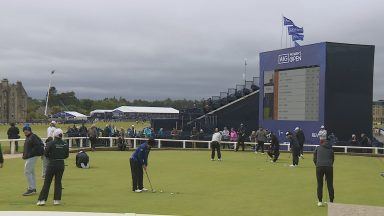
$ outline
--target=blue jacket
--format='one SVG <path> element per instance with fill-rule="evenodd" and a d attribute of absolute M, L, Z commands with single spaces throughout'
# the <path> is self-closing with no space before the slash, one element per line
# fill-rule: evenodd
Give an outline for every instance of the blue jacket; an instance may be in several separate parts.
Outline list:
<path fill-rule="evenodd" d="M 139 165 L 143 165 L 147 166 L 148 162 L 148 157 L 150 150 L 150 146 L 149 146 L 146 141 L 145 143 L 141 144 L 134 152 L 131 156 L 131 158 L 139 163 Z"/>

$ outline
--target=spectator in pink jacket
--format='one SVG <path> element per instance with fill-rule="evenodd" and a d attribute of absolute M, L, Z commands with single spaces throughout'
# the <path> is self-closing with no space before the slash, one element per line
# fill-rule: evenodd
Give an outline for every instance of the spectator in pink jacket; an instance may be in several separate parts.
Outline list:
<path fill-rule="evenodd" d="M 238 135 L 237 134 L 237 133 L 234 128 L 231 128 L 230 135 L 230 141 L 233 142 L 237 142 Z"/>

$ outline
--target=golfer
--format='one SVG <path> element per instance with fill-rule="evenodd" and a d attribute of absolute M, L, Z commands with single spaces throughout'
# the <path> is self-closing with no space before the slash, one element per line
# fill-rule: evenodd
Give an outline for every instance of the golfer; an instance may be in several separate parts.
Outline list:
<path fill-rule="evenodd" d="M 24 196 L 29 196 L 35 194 L 36 194 L 36 187 L 35 168 L 36 162 L 39 157 L 43 155 L 44 149 L 44 145 L 42 141 L 38 136 L 33 133 L 32 132 L 32 128 L 27 125 L 23 127 L 23 131 L 26 138 L 25 137 L 24 149 L 22 158 L 25 160 L 25 164 L 24 173 L 27 179 L 28 183 L 28 187 L 27 191 L 22 195 Z"/>
<path fill-rule="evenodd" d="M 54 132 L 56 129 L 56 122 L 54 121 L 52 121 L 47 129 L 47 139 L 45 143 L 45 145 L 53 140 L 54 140 Z M 48 160 L 43 154 L 42 156 L 42 179 L 46 178 L 45 177 L 46 172 L 48 164 Z"/>
<path fill-rule="evenodd" d="M 143 187 L 143 169 L 146 170 L 148 165 L 148 158 L 151 148 L 154 144 L 154 139 L 150 139 L 146 142 L 145 142 L 138 147 L 131 156 L 130 159 L 130 163 L 132 179 L 132 191 L 138 193 L 149 191 L 147 189 Z"/>
<path fill-rule="evenodd" d="M 268 140 L 269 138 L 271 143 L 269 151 L 267 153 L 271 160 L 271 162 L 275 163 L 278 159 L 280 154 L 279 151 L 280 146 L 279 145 L 279 141 L 277 137 L 271 131 L 267 136 Z"/>
<path fill-rule="evenodd" d="M 64 171 L 64 159 L 68 158 L 69 154 L 69 148 L 67 143 L 62 140 L 63 133 L 61 129 L 56 129 L 54 132 L 54 140 L 48 143 L 44 152 L 45 157 L 48 159 L 47 169 L 43 187 L 40 193 L 37 204 L 39 206 L 45 205 L 48 197 L 50 186 L 54 176 L 55 178 L 54 198 L 53 205 L 60 205 L 61 198 L 62 194 L 62 178 Z"/>
<path fill-rule="evenodd" d="M 300 151 L 300 147 L 298 142 L 296 136 L 295 136 L 290 132 L 286 132 L 286 137 L 288 140 L 290 144 L 291 152 L 292 150 L 292 165 L 290 165 L 290 167 L 294 167 L 298 166 L 299 160 Z"/>
<path fill-rule="evenodd" d="M 318 205 L 319 207 L 324 205 L 323 204 L 322 200 L 323 194 L 323 181 L 324 175 L 326 180 L 328 189 L 330 202 L 332 203 L 334 199 L 333 176 L 333 172 L 334 154 L 333 150 L 329 143 L 330 142 L 324 141 L 326 142 L 323 142 L 315 149 L 313 159 L 314 163 L 316 166 L 317 187 Z"/>
<path fill-rule="evenodd" d="M 211 148 L 211 161 L 214 161 L 215 155 L 215 151 L 217 151 L 218 161 L 221 161 L 221 159 L 220 144 L 222 137 L 221 133 L 220 133 L 218 128 L 215 128 L 214 134 L 212 135 Z"/>
<path fill-rule="evenodd" d="M 79 168 L 87 169 L 90 168 L 89 161 L 89 156 L 85 153 L 87 152 L 81 151 L 77 153 L 76 158 L 76 166 Z"/>

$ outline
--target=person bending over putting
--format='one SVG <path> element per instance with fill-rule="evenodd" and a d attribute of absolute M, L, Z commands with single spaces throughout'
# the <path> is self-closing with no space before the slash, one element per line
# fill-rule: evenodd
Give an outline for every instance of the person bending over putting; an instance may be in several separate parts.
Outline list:
<path fill-rule="evenodd" d="M 62 194 L 62 178 L 64 171 L 64 159 L 68 158 L 69 154 L 69 148 L 66 142 L 63 141 L 62 138 L 63 133 L 61 129 L 56 129 L 54 132 L 54 140 L 48 143 L 44 152 L 44 155 L 47 157 L 48 161 L 47 167 L 46 174 L 43 187 L 40 193 L 37 204 L 39 206 L 45 205 L 47 200 L 51 183 L 54 176 L 55 178 L 54 200 L 53 203 L 55 205 L 60 205 L 61 198 Z"/>
<path fill-rule="evenodd" d="M 212 135 L 211 148 L 211 161 L 214 161 L 215 155 L 215 151 L 217 151 L 218 161 L 221 161 L 221 159 L 220 144 L 222 137 L 221 133 L 220 133 L 218 128 L 215 128 L 214 134 Z"/>
<path fill-rule="evenodd" d="M 87 169 L 90 168 L 89 161 L 89 156 L 85 153 L 87 152 L 81 151 L 78 154 L 77 152 L 76 159 L 76 166 L 79 168 Z"/>
<path fill-rule="evenodd" d="M 150 139 L 146 142 L 145 142 L 138 147 L 133 153 L 130 158 L 130 163 L 132 179 L 132 191 L 138 193 L 145 191 L 144 192 L 148 191 L 143 185 L 143 169 L 146 170 L 148 165 L 148 158 L 151 148 L 154 144 L 154 139 Z"/>
<path fill-rule="evenodd" d="M 271 162 L 275 163 L 276 162 L 278 158 L 280 153 L 279 152 L 279 141 L 277 137 L 271 131 L 267 136 L 271 143 L 270 148 L 267 153 L 268 153 L 269 157 L 271 158 Z"/>
<path fill-rule="evenodd" d="M 313 157 L 313 161 L 316 167 L 317 186 L 318 206 L 323 206 L 322 200 L 323 194 L 323 181 L 324 175 L 326 180 L 329 194 L 329 197 L 331 204 L 334 200 L 333 173 L 334 153 L 332 148 L 329 143 L 330 142 L 324 141 L 315 149 Z"/>

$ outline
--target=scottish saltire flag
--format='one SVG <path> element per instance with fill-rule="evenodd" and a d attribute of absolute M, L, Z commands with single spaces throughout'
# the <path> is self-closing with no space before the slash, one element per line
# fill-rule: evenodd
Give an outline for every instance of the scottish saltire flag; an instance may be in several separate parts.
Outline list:
<path fill-rule="evenodd" d="M 299 40 L 303 41 L 304 37 L 304 35 L 298 34 L 293 34 L 292 36 L 292 40 L 295 41 Z"/>
<path fill-rule="evenodd" d="M 293 21 L 283 16 L 284 21 L 284 25 L 294 25 Z"/>
<path fill-rule="evenodd" d="M 291 35 L 295 34 L 302 33 L 304 32 L 303 28 L 298 27 L 294 25 L 292 26 L 288 26 L 288 34 Z"/>
<path fill-rule="evenodd" d="M 294 42 L 294 46 L 296 47 L 300 47 L 300 44 L 295 41 Z"/>

